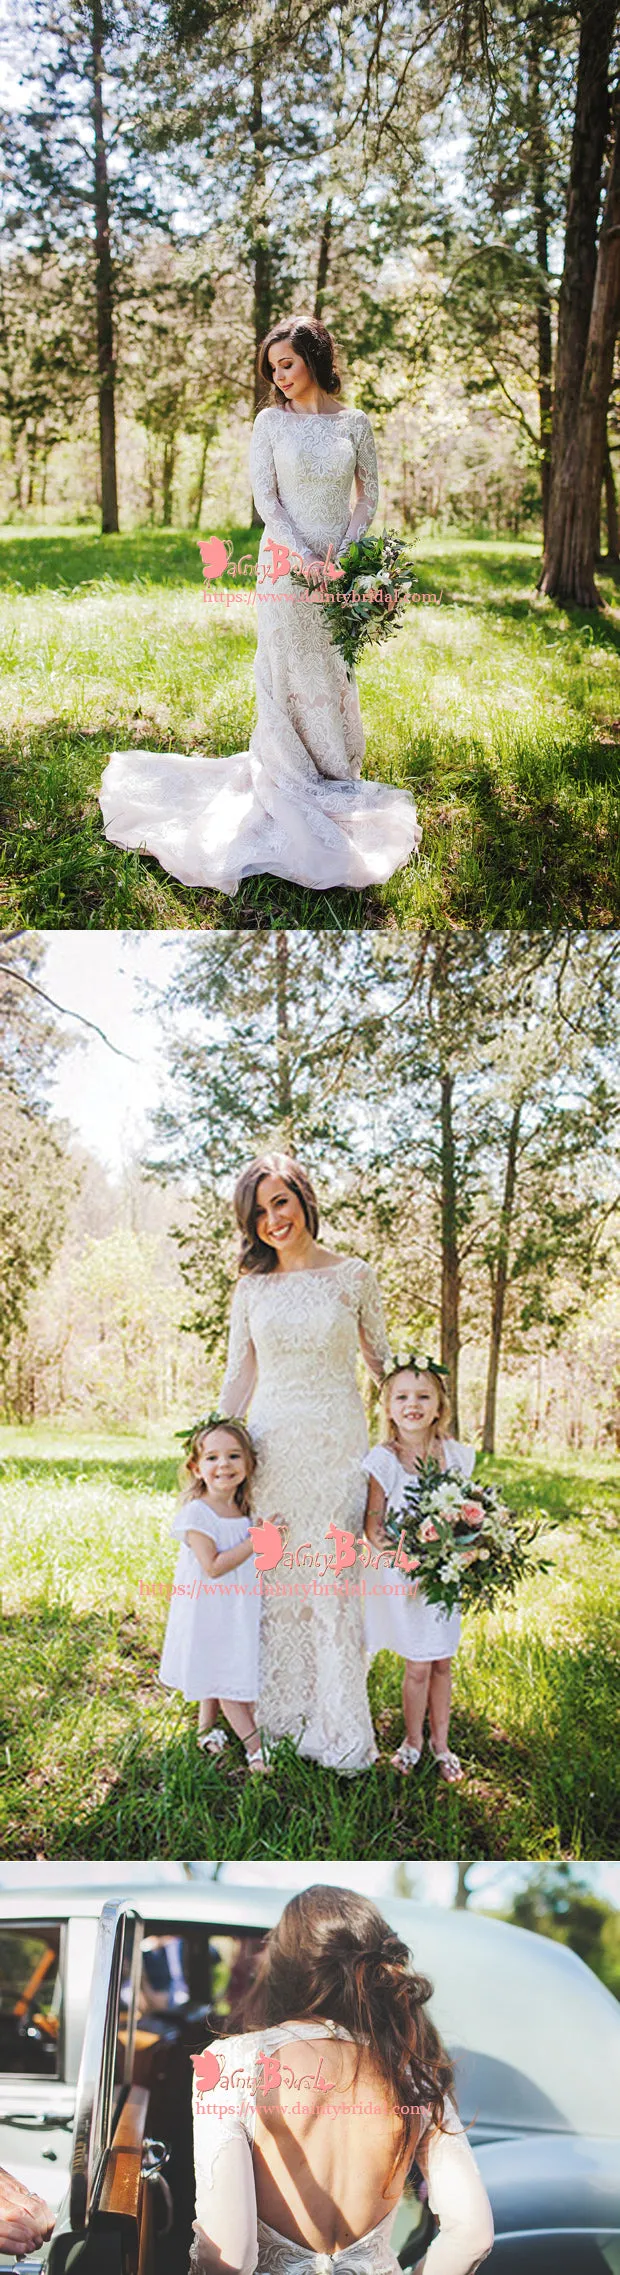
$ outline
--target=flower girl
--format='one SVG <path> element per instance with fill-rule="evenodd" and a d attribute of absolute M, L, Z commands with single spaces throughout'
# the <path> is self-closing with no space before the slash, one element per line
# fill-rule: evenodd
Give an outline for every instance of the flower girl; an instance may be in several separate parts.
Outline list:
<path fill-rule="evenodd" d="M 398 1563 L 380 1574 L 366 1600 L 366 1635 L 371 1656 L 385 1647 L 405 1658 L 403 1705 L 406 1736 L 391 1762 L 403 1774 L 415 1767 L 421 1758 L 427 1709 L 430 1726 L 429 1747 L 441 1778 L 452 1784 L 463 1776 L 458 1757 L 448 1746 L 452 1678 L 451 1661 L 459 1642 L 460 1611 L 448 1614 L 439 1606 L 431 1605 Z M 448 1438 L 449 1405 L 445 1372 L 434 1360 L 413 1356 L 395 1367 L 383 1382 L 382 1395 L 387 1440 L 369 1452 L 364 1465 L 370 1476 L 365 1523 L 366 1535 L 374 1547 L 384 1551 L 390 1544 L 382 1523 L 387 1509 L 401 1510 L 408 1483 L 422 1461 L 432 1458 L 443 1468 L 457 1468 L 468 1478 L 472 1473 L 476 1452 Z"/>
<path fill-rule="evenodd" d="M 249 1434 L 242 1423 L 214 1417 L 198 1426 L 190 1437 L 185 1468 L 186 1492 L 170 1529 L 181 1541 L 159 1674 L 164 1685 L 182 1690 L 187 1701 L 200 1700 L 198 1745 L 217 1755 L 225 1744 L 225 1733 L 215 1725 L 218 1705 L 245 1747 L 250 1772 L 269 1773 L 256 1726 L 254 1703 L 258 1693 L 260 1591 L 255 1569 L 249 1519 L 250 1487 L 257 1460 Z M 244 1581 L 226 1578 L 245 1566 Z"/>

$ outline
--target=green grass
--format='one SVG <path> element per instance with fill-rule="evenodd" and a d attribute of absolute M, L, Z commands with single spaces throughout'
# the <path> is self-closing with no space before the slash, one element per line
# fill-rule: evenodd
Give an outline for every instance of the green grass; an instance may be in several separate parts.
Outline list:
<path fill-rule="evenodd" d="M 234 898 L 179 887 L 154 861 L 107 846 L 100 827 L 96 788 L 112 746 L 205 749 L 214 755 L 246 747 L 254 717 L 254 611 L 240 603 L 226 614 L 203 607 L 198 547 L 189 533 L 160 531 L 103 539 L 92 532 L 0 532 L 0 796 L 3 848 L 0 860 L 0 920 L 52 927 L 495 925 L 610 925 L 620 918 L 620 598 L 610 577 L 599 580 L 610 607 L 604 617 L 560 609 L 536 597 L 537 546 L 512 542 L 426 539 L 418 561 L 421 591 L 441 593 L 441 604 L 412 607 L 403 632 L 363 661 L 359 675 L 370 778 L 406 783 L 414 791 L 424 829 L 421 858 L 384 887 L 364 893 L 314 893 L 265 877 L 248 880 Z M 257 548 L 257 534 L 234 530 L 234 552 Z"/>
<path fill-rule="evenodd" d="M 527 1585 L 507 1614 L 467 1620 L 456 1664 L 453 1736 L 467 1773 L 461 1789 L 439 1785 L 429 1759 L 409 1781 L 399 1780 L 385 1758 L 402 1734 L 399 1663 L 386 1654 L 375 1664 L 370 1690 L 383 1756 L 375 1770 L 350 1781 L 299 1760 L 289 1745 L 279 1747 L 272 1780 L 248 1779 L 236 1739 L 220 1764 L 197 1755 L 194 1710 L 158 1688 L 157 1669 L 174 1554 L 167 1530 L 175 1499 L 176 1460 L 168 1445 L 121 1438 L 67 1438 L 54 1430 L 0 1432 L 4 1456 L 0 1500 L 4 1553 L 0 1725 L 0 1839 L 4 1856 L 72 1857 L 214 1855 L 228 1858 L 481 1857 L 597 1857 L 614 1854 L 615 1728 L 613 1607 L 617 1597 L 618 1493 L 609 1464 L 494 1460 L 491 1467 L 521 1506 L 544 1505 L 558 1528 L 549 1535 L 554 1572 Z M 141 1583 L 161 1585 L 160 1595 L 141 1592 Z"/>

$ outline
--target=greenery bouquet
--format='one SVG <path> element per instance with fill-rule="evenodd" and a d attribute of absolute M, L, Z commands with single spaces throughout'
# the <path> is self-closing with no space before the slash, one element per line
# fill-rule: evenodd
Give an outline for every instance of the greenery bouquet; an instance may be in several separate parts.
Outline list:
<path fill-rule="evenodd" d="M 497 1486 L 473 1483 L 455 1469 L 441 1470 L 436 1462 L 428 1459 L 408 1482 L 402 1510 L 387 1509 L 384 1525 L 390 1539 L 400 1543 L 408 1559 L 412 1584 L 421 1586 L 426 1600 L 450 1613 L 459 1601 L 467 1609 L 492 1609 L 499 1595 L 512 1594 L 521 1580 L 534 1570 L 547 1571 L 551 1563 L 532 1551 L 543 1521 L 544 1512 L 528 1519 L 507 1509 Z"/>
<path fill-rule="evenodd" d="M 382 642 L 402 622 L 403 611 L 417 583 L 412 559 L 398 535 L 388 530 L 377 536 L 364 536 L 352 542 L 341 557 L 342 576 L 332 597 L 319 602 L 334 644 L 342 655 L 350 674 L 367 642 Z M 294 582 L 306 586 L 307 579 L 301 571 L 292 571 Z M 330 582 L 335 573 L 330 569 Z"/>

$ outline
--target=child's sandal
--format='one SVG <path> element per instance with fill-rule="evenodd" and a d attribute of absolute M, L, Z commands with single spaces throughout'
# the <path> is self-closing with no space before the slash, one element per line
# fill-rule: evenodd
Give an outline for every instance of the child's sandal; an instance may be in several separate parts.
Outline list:
<path fill-rule="evenodd" d="M 413 1746 L 405 1739 L 391 1758 L 391 1766 L 402 1774 L 406 1774 L 418 1764 L 421 1758 L 422 1749 Z"/>
<path fill-rule="evenodd" d="M 271 1765 L 266 1760 L 260 1737 L 257 1732 L 252 1732 L 243 1741 L 249 1773 L 272 1775 Z M 255 1736 L 258 1741 L 251 1753 L 249 1750 L 250 1740 Z"/>
<path fill-rule="evenodd" d="M 461 1781 L 464 1773 L 458 1756 L 447 1747 L 441 1751 L 437 1751 L 429 1739 L 429 1749 L 444 1782 L 451 1784 Z"/>
<path fill-rule="evenodd" d="M 207 1752 L 216 1757 L 221 1755 L 227 1744 L 227 1736 L 224 1730 L 218 1725 L 203 1731 L 198 1731 L 197 1738 L 197 1745 L 201 1751 Z"/>

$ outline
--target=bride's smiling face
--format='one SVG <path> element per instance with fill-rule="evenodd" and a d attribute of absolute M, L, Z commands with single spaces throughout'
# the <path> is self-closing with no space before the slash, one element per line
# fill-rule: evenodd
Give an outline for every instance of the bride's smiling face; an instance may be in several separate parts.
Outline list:
<path fill-rule="evenodd" d="M 297 1195 L 280 1177 L 272 1176 L 261 1180 L 257 1188 L 255 1218 L 257 1236 L 265 1245 L 273 1248 L 279 1258 L 297 1254 L 313 1244 L 302 1205 Z"/>
<path fill-rule="evenodd" d="M 269 362 L 275 384 L 293 407 L 313 401 L 318 392 L 317 386 L 304 360 L 293 348 L 290 340 L 282 340 L 274 343 L 269 350 Z"/>

